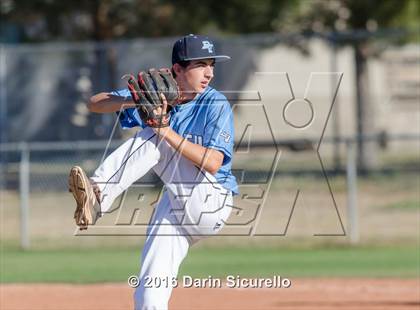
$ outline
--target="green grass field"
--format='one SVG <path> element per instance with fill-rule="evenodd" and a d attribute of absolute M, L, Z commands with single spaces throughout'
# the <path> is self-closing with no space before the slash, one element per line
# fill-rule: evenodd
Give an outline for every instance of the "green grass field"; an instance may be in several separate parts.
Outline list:
<path fill-rule="evenodd" d="M 414 246 L 399 247 L 344 247 L 295 249 L 291 248 L 218 248 L 202 247 L 192 248 L 181 268 L 180 275 L 188 275 L 196 277 L 235 275 L 260 277 L 261 276 L 280 275 L 286 277 L 414 277 L 420 276 L 419 257 L 419 248 Z M 103 282 L 117 282 L 126 281 L 130 275 L 137 274 L 139 264 L 140 250 L 136 248 L 76 249 L 23 251 L 14 248 L 3 248 L 1 255 L 1 283 L 50 282 L 84 283 Z"/>

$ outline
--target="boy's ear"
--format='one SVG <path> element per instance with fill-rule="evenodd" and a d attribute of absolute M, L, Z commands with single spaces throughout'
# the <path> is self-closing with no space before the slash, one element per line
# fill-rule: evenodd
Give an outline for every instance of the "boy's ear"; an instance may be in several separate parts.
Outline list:
<path fill-rule="evenodd" d="M 181 66 L 177 63 L 175 63 L 173 66 L 173 70 L 177 76 L 180 72 L 181 68 Z"/>

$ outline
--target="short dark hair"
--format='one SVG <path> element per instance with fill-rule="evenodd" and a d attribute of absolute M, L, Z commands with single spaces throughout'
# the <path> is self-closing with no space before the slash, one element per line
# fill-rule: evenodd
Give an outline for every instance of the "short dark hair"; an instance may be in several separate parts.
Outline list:
<path fill-rule="evenodd" d="M 180 61 L 176 63 L 178 64 L 182 67 L 185 68 L 192 62 L 190 61 Z M 173 77 L 176 78 L 176 74 L 174 70 L 173 71 L 173 67 L 172 65 L 172 69 L 171 69 Z"/>

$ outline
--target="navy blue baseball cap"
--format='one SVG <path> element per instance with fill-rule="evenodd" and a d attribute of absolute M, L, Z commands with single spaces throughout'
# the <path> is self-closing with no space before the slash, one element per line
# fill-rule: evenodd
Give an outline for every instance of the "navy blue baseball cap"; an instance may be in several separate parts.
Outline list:
<path fill-rule="evenodd" d="M 221 55 L 217 54 L 214 41 L 209 38 L 210 37 L 204 36 L 191 34 L 181 38 L 174 43 L 172 54 L 172 64 L 174 64 L 182 61 L 186 61 L 202 59 L 215 59 L 216 62 L 225 61 L 230 59 L 230 57 L 226 55 Z"/>

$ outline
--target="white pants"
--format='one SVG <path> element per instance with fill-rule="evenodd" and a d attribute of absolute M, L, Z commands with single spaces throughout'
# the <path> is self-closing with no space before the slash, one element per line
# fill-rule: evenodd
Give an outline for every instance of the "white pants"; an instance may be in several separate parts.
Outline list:
<path fill-rule="evenodd" d="M 177 277 L 179 266 L 187 254 L 190 245 L 204 237 L 216 234 L 223 226 L 230 214 L 232 203 L 232 194 L 217 183 L 213 175 L 204 171 L 200 171 L 193 163 L 178 153 L 164 140 L 158 138 L 151 128 L 145 128 L 127 141 L 105 159 L 95 172 L 92 178 L 98 185 L 101 191 L 101 211 L 106 212 L 111 206 L 114 200 L 132 184 L 147 173 L 152 168 L 164 183 L 166 190 L 156 208 L 147 230 L 147 235 L 142 255 L 141 268 L 139 278 L 141 282 L 134 295 L 136 309 L 167 309 L 172 289 L 172 281 Z"/>

